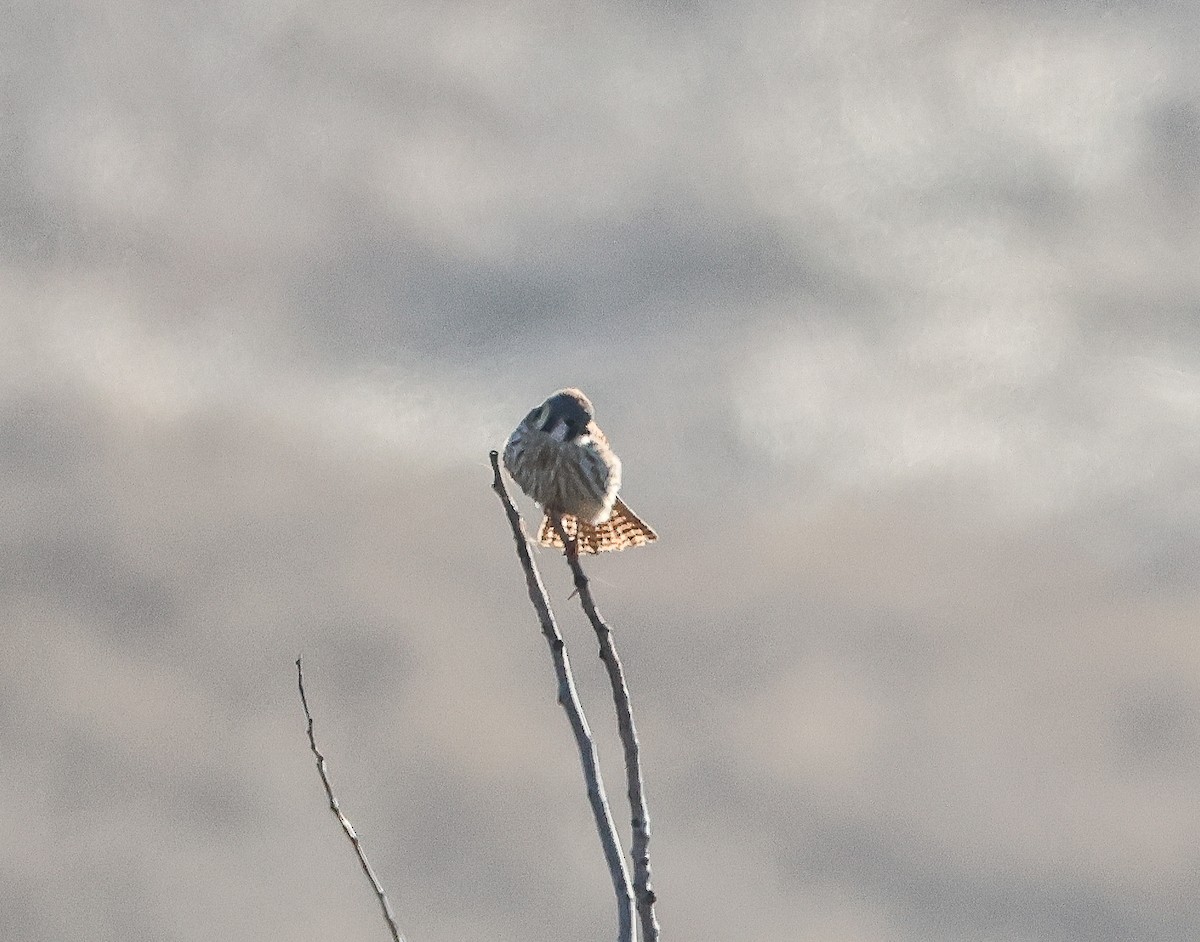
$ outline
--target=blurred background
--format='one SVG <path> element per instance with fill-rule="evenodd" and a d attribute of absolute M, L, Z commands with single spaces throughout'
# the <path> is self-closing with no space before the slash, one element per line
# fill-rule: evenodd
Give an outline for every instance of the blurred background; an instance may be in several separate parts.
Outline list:
<path fill-rule="evenodd" d="M 325 802 L 306 742 L 292 662 L 303 653 L 308 692 L 335 782 L 412 942 L 614 939 L 614 909 L 574 750 L 486 459 L 524 414 L 560 385 L 581 385 L 625 464 L 624 498 L 661 533 L 660 543 L 589 563 L 597 600 L 616 630 L 642 734 L 663 938 L 696 942 L 1156 942 L 1200 937 L 1200 232 L 1200 6 L 1184 2 L 794 2 L 547 4 L 116 0 L 14 2 L 0 40 L 0 540 L 0 936 L 17 941 L 385 939 L 377 906 Z M 622 822 L 627 818 L 607 685 L 560 559 L 540 552 Z"/>

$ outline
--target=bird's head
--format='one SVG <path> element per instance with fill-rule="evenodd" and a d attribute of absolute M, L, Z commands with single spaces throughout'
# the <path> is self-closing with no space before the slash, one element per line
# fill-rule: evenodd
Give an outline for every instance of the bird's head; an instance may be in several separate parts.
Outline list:
<path fill-rule="evenodd" d="M 594 416 L 592 405 L 586 396 L 578 389 L 569 388 L 558 391 L 546 399 L 538 408 L 531 411 L 525 421 L 526 425 L 548 435 L 557 442 L 570 442 L 589 434 L 588 427 Z"/>

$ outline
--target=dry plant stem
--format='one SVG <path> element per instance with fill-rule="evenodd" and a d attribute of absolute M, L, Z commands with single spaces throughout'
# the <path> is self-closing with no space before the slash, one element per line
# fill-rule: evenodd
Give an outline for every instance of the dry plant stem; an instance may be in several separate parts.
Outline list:
<path fill-rule="evenodd" d="M 577 693 L 564 641 L 558 629 L 539 573 L 532 558 L 519 513 L 509 497 L 502 480 L 496 451 L 491 451 L 490 458 L 494 474 L 493 488 L 504 506 L 512 531 L 520 562 L 525 573 L 530 600 L 536 611 L 551 653 L 558 684 L 558 701 L 565 711 L 576 740 L 590 803 L 617 899 L 618 915 L 618 942 L 634 942 L 634 898 L 614 822 L 609 807 L 600 771 L 597 751 Z"/>
<path fill-rule="evenodd" d="M 567 552 L 566 557 L 574 578 L 574 584 L 582 607 L 595 632 L 599 646 L 599 654 L 609 676 L 627 773 L 627 788 L 631 811 L 632 836 L 631 841 L 631 856 L 633 863 L 633 884 L 643 942 L 659 942 L 660 932 L 654 909 L 656 897 L 651 884 L 651 870 L 649 853 L 650 821 L 645 799 L 640 757 L 640 749 L 629 694 L 620 660 L 612 640 L 611 631 L 596 608 L 587 578 L 583 570 L 577 553 Z M 553 523 L 565 545 L 569 545 L 559 519 Z"/>
<path fill-rule="evenodd" d="M 367 877 L 378 899 L 385 920 L 394 942 L 405 942 L 396 922 L 389 900 L 368 861 L 359 839 L 352 825 L 341 811 L 328 774 L 326 761 L 316 745 L 314 734 L 314 721 L 308 706 L 304 685 L 301 658 L 297 658 L 296 663 L 300 696 L 307 723 L 307 734 L 311 751 L 315 757 L 318 771 L 328 799 L 329 806 L 352 845 L 363 871 Z"/>

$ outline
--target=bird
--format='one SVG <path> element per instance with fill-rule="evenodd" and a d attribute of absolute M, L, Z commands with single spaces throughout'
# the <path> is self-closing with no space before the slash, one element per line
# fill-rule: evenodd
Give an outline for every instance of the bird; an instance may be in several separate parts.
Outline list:
<path fill-rule="evenodd" d="M 563 548 L 564 544 L 554 525 L 557 518 L 577 553 L 597 553 L 644 545 L 657 540 L 657 534 L 617 496 L 621 481 L 621 463 L 595 421 L 593 405 L 583 392 L 573 387 L 556 391 L 524 417 L 506 441 L 503 453 L 504 466 L 523 491 L 543 509 L 544 515 L 538 535 L 540 545 Z"/>

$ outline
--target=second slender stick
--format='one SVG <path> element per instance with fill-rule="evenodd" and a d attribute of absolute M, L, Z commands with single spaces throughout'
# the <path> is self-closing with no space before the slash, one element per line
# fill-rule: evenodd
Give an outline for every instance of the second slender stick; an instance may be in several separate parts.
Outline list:
<path fill-rule="evenodd" d="M 660 931 L 654 908 L 656 897 L 651 884 L 651 871 L 649 851 L 650 823 L 641 769 L 640 746 L 634 722 L 630 698 L 621 663 L 612 639 L 611 630 L 598 612 L 578 556 L 562 527 L 560 519 L 554 519 L 553 524 L 566 548 L 565 556 L 571 569 L 581 605 L 595 632 L 599 646 L 599 654 L 609 676 L 627 773 L 627 788 L 631 811 L 631 855 L 633 863 L 633 888 L 644 942 L 658 942 Z"/>

